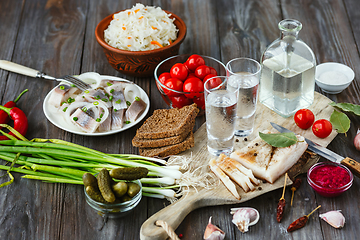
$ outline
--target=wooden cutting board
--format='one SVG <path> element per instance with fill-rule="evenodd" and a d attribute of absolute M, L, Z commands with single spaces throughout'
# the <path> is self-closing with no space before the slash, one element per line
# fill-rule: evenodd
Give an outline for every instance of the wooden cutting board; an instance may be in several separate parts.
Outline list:
<path fill-rule="evenodd" d="M 174 229 L 178 227 L 187 214 L 200 207 L 238 203 L 247 201 L 265 193 L 283 187 L 285 176 L 280 177 L 277 181 L 272 184 L 266 183 L 261 183 L 256 190 L 246 193 L 238 186 L 236 187 L 242 200 L 237 200 L 214 175 L 210 170 L 208 166 L 209 159 L 214 158 L 207 150 L 207 142 L 206 125 L 204 124 L 195 132 L 195 146 L 180 155 L 191 159 L 189 169 L 193 171 L 197 168 L 196 173 L 206 179 L 214 183 L 209 187 L 197 187 L 196 189 L 190 188 L 188 192 L 177 201 L 171 204 L 153 215 L 144 222 L 140 230 L 140 238 L 143 240 L 156 240 L 165 239 L 168 237 L 163 228 L 155 225 L 156 220 L 160 220 L 164 221 Z M 269 122 L 274 122 L 291 130 L 323 146 L 327 146 L 336 136 L 337 132 L 333 130 L 329 137 L 322 139 L 316 137 L 312 132 L 311 128 L 307 130 L 303 130 L 297 127 L 293 120 L 293 117 L 285 118 L 280 116 L 260 103 L 259 102 L 256 112 L 256 118 L 254 132 L 249 136 L 245 138 L 237 138 L 235 142 L 235 150 L 245 146 L 257 136 L 258 132 L 266 129 L 276 132 L 271 126 Z M 315 114 L 315 120 L 324 118 L 329 120 L 334 108 L 328 104 L 333 101 L 315 91 L 314 102 L 309 108 Z M 314 161 L 307 164 L 302 168 L 302 172 L 306 172 L 309 167 L 314 163 Z M 180 160 L 178 157 L 168 160 L 175 162 L 172 164 L 181 164 Z M 292 183 L 289 178 L 288 184 Z"/>

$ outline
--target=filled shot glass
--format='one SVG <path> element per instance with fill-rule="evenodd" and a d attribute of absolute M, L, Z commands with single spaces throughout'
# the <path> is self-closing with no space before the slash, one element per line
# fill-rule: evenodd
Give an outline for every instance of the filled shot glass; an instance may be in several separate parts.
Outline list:
<path fill-rule="evenodd" d="M 227 71 L 229 89 L 231 89 L 235 92 L 237 92 L 237 97 L 238 101 L 237 106 L 237 111 L 235 127 L 235 135 L 240 137 L 244 137 L 250 135 L 253 131 L 255 119 L 255 114 L 258 96 L 259 81 L 261 69 L 261 65 L 256 61 L 252 59 L 248 58 L 236 58 L 229 61 L 226 65 L 226 73 Z"/>
<path fill-rule="evenodd" d="M 233 151 L 234 141 L 235 120 L 237 107 L 237 100 L 236 93 L 228 88 L 228 78 L 225 76 L 217 76 L 207 80 L 204 84 L 205 110 L 206 116 L 206 125 L 208 141 L 207 142 L 208 151 L 212 154 L 217 156 L 222 153 L 228 155 Z"/>

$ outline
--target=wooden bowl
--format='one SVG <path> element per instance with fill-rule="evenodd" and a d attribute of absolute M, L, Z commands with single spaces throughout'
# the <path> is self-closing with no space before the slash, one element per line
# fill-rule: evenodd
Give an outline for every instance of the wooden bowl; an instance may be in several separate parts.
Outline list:
<path fill-rule="evenodd" d="M 176 15 L 168 11 L 164 10 L 166 13 L 171 14 L 170 18 L 175 19 L 174 23 L 179 30 L 178 34 L 178 38 L 171 44 L 162 48 L 146 51 L 130 51 L 118 49 L 111 46 L 106 43 L 104 39 L 104 31 L 110 23 L 114 14 L 112 14 L 103 19 L 97 26 L 95 30 L 95 35 L 98 42 L 103 48 L 103 49 L 108 61 L 113 68 L 122 73 L 128 75 L 136 77 L 148 77 L 152 76 L 157 65 L 159 63 L 163 60 L 171 56 L 178 54 L 179 50 L 181 44 L 185 38 L 187 29 L 185 24 L 183 20 Z"/>

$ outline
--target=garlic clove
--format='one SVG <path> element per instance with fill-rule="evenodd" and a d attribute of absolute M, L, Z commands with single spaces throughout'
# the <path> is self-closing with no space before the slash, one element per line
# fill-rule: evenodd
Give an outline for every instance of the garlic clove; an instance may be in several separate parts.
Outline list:
<path fill-rule="evenodd" d="M 209 222 L 205 230 L 204 235 L 204 239 L 207 240 L 223 240 L 225 237 L 225 233 L 220 229 L 216 226 L 211 223 L 212 216 L 211 218 L 210 216 L 209 221 Z"/>
<path fill-rule="evenodd" d="M 330 211 L 319 215 L 319 217 L 325 221 L 333 227 L 336 228 L 341 228 L 344 226 L 345 222 L 345 218 L 341 212 L 342 211 L 338 210 L 336 211 Z"/>
<path fill-rule="evenodd" d="M 259 213 L 256 209 L 252 208 L 233 208 L 232 207 L 231 212 L 233 215 L 233 219 L 232 221 L 238 228 L 243 233 L 248 231 L 248 227 L 256 224 L 258 221 L 260 217 Z"/>

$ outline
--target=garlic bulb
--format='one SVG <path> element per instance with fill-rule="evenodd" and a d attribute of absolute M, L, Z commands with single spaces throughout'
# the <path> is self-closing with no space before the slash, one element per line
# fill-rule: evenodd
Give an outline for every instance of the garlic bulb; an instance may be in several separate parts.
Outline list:
<path fill-rule="evenodd" d="M 248 231 L 248 227 L 256 224 L 258 221 L 260 217 L 259 213 L 256 209 L 252 208 L 232 208 L 231 210 L 231 214 L 233 214 L 233 218 L 232 222 L 237 226 L 240 231 L 244 233 Z"/>
<path fill-rule="evenodd" d="M 341 228 L 344 226 L 345 222 L 345 218 L 341 212 L 342 211 L 338 210 L 336 211 L 330 211 L 319 215 L 319 217 L 325 221 L 333 227 L 336 228 Z"/>
<path fill-rule="evenodd" d="M 225 233 L 220 229 L 216 226 L 211 223 L 212 216 L 211 218 L 210 216 L 209 221 L 209 222 L 204 233 L 204 239 L 207 240 L 223 240 L 225 237 Z"/>

